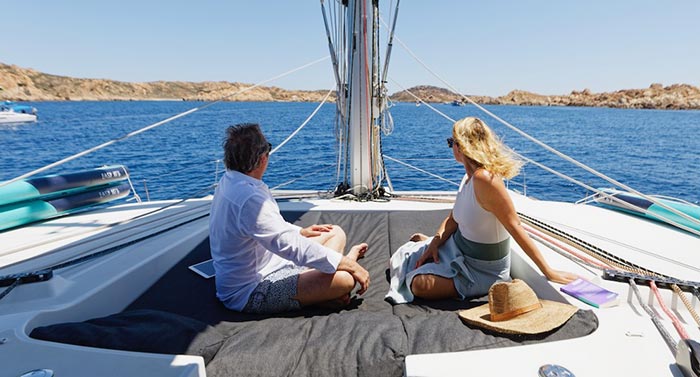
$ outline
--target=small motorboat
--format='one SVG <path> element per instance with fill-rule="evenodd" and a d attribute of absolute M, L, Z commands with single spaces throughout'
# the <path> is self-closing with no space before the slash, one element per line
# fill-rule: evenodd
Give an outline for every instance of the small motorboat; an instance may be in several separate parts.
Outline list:
<path fill-rule="evenodd" d="M 37 115 L 37 109 L 34 107 L 29 105 L 21 104 L 16 103 L 12 101 L 7 100 L 2 104 L 3 108 L 6 108 L 15 112 L 15 113 L 28 114 Z"/>
<path fill-rule="evenodd" d="M 8 124 L 32 122 L 36 122 L 37 118 L 37 109 L 28 105 L 18 104 L 11 101 L 4 101 L 0 106 L 0 124 Z"/>

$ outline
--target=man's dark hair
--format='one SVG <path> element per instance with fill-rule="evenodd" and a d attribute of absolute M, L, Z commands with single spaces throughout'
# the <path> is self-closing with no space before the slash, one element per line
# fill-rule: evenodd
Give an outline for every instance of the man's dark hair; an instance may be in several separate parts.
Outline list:
<path fill-rule="evenodd" d="M 259 164 L 262 156 L 270 152 L 270 146 L 263 134 L 258 124 L 252 123 L 243 123 L 232 126 L 229 126 L 226 131 L 226 138 L 223 143 L 224 155 L 224 163 L 227 169 L 247 173 L 255 169 Z"/>

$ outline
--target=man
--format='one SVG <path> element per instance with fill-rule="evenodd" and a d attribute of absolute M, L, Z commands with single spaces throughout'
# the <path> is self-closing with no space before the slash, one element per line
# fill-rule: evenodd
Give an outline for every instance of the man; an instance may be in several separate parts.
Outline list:
<path fill-rule="evenodd" d="M 286 222 L 281 215 L 277 204 L 262 177 L 267 169 L 271 147 L 257 124 L 239 124 L 228 128 L 224 148 L 224 161 L 227 171 L 221 179 L 213 199 L 210 220 L 210 245 L 216 276 L 217 296 L 229 309 L 252 313 L 273 313 L 295 310 L 305 306 L 319 304 L 341 305 L 349 303 L 350 294 L 356 283 L 360 284 L 359 294 L 363 294 L 370 284 L 369 273 L 356 262 L 368 251 L 365 243 L 353 246 L 347 255 L 343 255 L 346 239 L 346 235 L 340 227 L 333 225 L 314 225 L 304 228 Z"/>

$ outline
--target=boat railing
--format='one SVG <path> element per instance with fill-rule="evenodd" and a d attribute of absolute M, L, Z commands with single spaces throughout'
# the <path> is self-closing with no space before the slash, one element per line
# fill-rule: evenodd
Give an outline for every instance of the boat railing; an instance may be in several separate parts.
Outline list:
<path fill-rule="evenodd" d="M 631 193 L 635 194 L 694 224 L 700 225 L 700 219 L 695 218 L 672 207 L 651 196 L 645 194 L 608 176 L 577 160 L 563 153 L 532 136 L 493 113 L 459 91 L 452 85 L 441 77 L 433 70 L 429 67 L 399 38 L 397 36 L 393 37 L 415 61 L 449 89 L 460 96 L 462 100 L 471 104 L 490 117 L 511 130 L 549 152 L 597 177 L 606 181 L 613 185 Z M 521 154 L 516 154 L 521 158 L 528 162 L 584 188 L 595 193 L 601 193 L 600 190 L 584 183 L 556 170 L 549 168 L 544 165 L 526 157 Z M 431 109 L 452 122 L 455 122 L 455 120 L 426 103 L 425 101 L 405 88 L 404 91 L 412 96 L 417 100 L 427 105 Z M 660 216 L 662 221 L 678 227 L 680 224 L 665 216 Z M 690 228 L 680 225 L 681 228 L 696 235 L 700 236 L 700 231 Z M 620 199 L 612 197 L 612 200 L 622 204 Z"/>
<path fill-rule="evenodd" d="M 180 169 L 174 170 L 164 174 L 159 174 L 155 180 L 158 182 L 162 182 L 164 178 L 182 174 L 183 172 L 202 171 L 202 167 L 204 166 L 206 171 L 206 166 L 209 165 L 214 164 L 213 175 L 213 184 L 206 186 L 210 189 L 214 187 L 218 181 L 220 174 L 224 172 L 221 158 L 214 160 L 209 160 L 202 162 L 196 163 Z M 149 178 L 141 178 L 139 181 L 143 187 L 144 193 L 147 201 L 151 201 L 150 194 L 152 190 L 149 187 Z M 136 192 L 134 186 L 134 192 Z"/>
<path fill-rule="evenodd" d="M 241 89 L 233 93 L 225 95 L 218 99 L 190 109 L 165 119 L 141 128 L 93 147 L 72 155 L 6 181 L 0 183 L 0 187 L 19 181 L 59 166 L 91 153 L 95 152 L 118 142 L 125 140 L 149 130 L 161 126 L 188 115 L 202 110 L 249 91 L 270 82 L 284 77 L 303 69 L 329 59 L 329 57 L 322 57 L 298 67 L 252 85 Z"/>

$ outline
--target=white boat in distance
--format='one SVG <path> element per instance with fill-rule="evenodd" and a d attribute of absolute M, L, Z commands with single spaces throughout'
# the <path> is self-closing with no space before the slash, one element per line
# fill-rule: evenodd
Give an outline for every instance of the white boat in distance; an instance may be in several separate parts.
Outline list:
<path fill-rule="evenodd" d="M 5 101 L 0 104 L 0 124 L 9 124 L 33 122 L 37 122 L 37 112 L 36 108 L 26 105 L 17 104 L 11 101 Z"/>
<path fill-rule="evenodd" d="M 33 114 L 23 113 L 18 113 L 10 109 L 4 110 L 6 109 L 0 109 L 0 124 L 13 124 L 20 123 L 37 122 L 37 116 Z"/>
<path fill-rule="evenodd" d="M 559 376 L 698 376 L 698 324 L 700 234 L 589 204 L 537 201 L 512 190 L 510 194 L 527 230 L 553 268 L 573 272 L 619 294 L 619 306 L 597 309 L 560 292 L 560 285 L 548 281 L 519 247 L 512 242 L 512 277 L 525 281 L 540 298 L 575 305 L 581 309 L 563 326 L 540 336 L 505 336 L 462 323 L 456 312 L 485 303 L 484 297 L 469 301 L 417 302 L 394 306 L 383 300 L 389 286 L 385 278 L 389 256 L 416 231 L 431 234 L 452 208 L 455 192 L 395 192 L 382 163 L 380 125 L 390 121 L 383 92 L 391 46 L 382 60 L 377 51 L 379 23 L 377 2 L 371 0 L 321 1 L 337 86 L 339 170 L 346 173 L 335 193 L 275 190 L 283 216 L 295 224 L 335 223 L 347 230 L 349 244 L 367 240 L 373 250 L 360 262 L 370 272 L 372 287 L 348 308 L 334 313 L 315 308 L 279 316 L 251 316 L 226 310 L 214 297 L 213 282 L 191 272 L 189 266 L 209 259 L 208 236 L 210 197 L 122 204 L 11 229 L 0 233 L 0 363 L 3 376 L 223 376 L 227 375 L 460 376 L 466 375 Z M 0 184 L 19 181 L 79 156 L 74 156 Z M 398 1 L 388 33 L 392 43 L 399 5 Z M 180 117 L 183 113 L 142 129 L 143 131 Z M 611 184 L 626 190 L 632 189 L 610 178 Z M 653 198 L 638 194 L 663 207 Z"/>

